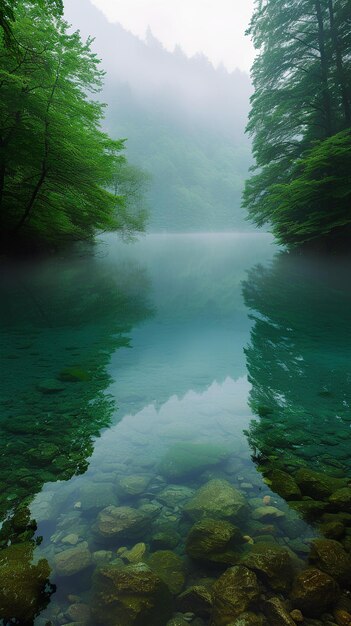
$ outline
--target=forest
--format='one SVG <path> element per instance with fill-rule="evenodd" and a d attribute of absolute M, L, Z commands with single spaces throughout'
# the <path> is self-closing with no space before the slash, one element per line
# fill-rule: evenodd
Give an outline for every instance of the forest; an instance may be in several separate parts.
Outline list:
<path fill-rule="evenodd" d="M 349 0 L 301 0 L 289 2 L 282 1 L 258 2 L 248 31 L 256 47 L 257 55 L 252 70 L 254 92 L 247 130 L 253 138 L 253 151 L 256 163 L 252 177 L 247 182 L 244 193 L 244 203 L 252 220 L 260 226 L 268 223 L 279 242 L 290 245 L 298 245 L 314 240 L 349 239 L 351 216 L 350 212 L 351 192 L 351 11 Z"/>

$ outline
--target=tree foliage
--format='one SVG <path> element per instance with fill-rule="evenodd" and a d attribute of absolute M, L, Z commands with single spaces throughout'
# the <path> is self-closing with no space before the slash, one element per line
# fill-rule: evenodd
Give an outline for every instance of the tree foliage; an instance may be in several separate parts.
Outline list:
<path fill-rule="evenodd" d="M 92 237 L 96 231 L 117 229 L 126 232 L 142 229 L 145 217 L 142 213 L 129 217 L 124 198 L 109 192 L 118 165 L 123 158 L 123 141 L 111 140 L 100 128 L 104 105 L 90 98 L 101 89 L 103 73 L 99 68 L 99 61 L 90 49 L 91 41 L 82 42 L 78 33 L 69 34 L 68 26 L 56 12 L 45 10 L 42 3 L 18 2 L 11 27 L 15 41 L 20 43 L 15 50 L 7 44 L 5 31 L 1 47 L 0 88 L 0 214 L 2 238 L 6 242 L 16 239 L 28 242 L 56 244 L 65 241 Z M 58 3 L 45 2 L 56 9 Z"/>
<path fill-rule="evenodd" d="M 346 177 L 336 171 L 343 158 L 340 150 L 344 151 L 345 160 L 350 158 L 351 136 L 347 131 L 351 126 L 351 16 L 349 0 L 296 0 L 292 3 L 285 0 L 258 0 L 249 30 L 258 53 L 252 72 L 255 91 L 247 130 L 253 137 L 253 149 L 256 162 L 253 175 L 247 182 L 244 194 L 244 203 L 252 219 L 259 225 L 271 223 L 278 238 L 285 243 L 300 243 L 308 239 L 324 236 L 335 228 L 351 222 L 345 190 Z"/>

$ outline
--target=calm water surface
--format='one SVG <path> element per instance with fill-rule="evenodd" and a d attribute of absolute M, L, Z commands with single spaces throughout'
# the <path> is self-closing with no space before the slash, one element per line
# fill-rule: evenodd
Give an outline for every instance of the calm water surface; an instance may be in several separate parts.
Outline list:
<path fill-rule="evenodd" d="M 351 329 L 350 264 L 294 257 L 278 250 L 270 236 L 262 234 L 225 234 L 221 235 L 149 235 L 133 245 L 122 244 L 115 236 L 108 236 L 89 254 L 77 251 L 74 255 L 27 266 L 1 265 L 1 385 L 0 562 L 4 590 L 0 591 L 0 617 L 3 624 L 94 624 L 108 626 L 165 626 L 173 611 L 197 626 L 210 624 L 211 609 L 199 610 L 176 599 L 182 591 L 196 583 L 210 588 L 226 568 L 246 558 L 258 544 L 287 548 L 298 570 L 309 557 L 311 541 L 321 534 L 321 525 L 343 515 L 344 531 L 335 539 L 349 551 L 348 516 L 351 511 L 346 492 L 342 504 L 329 502 L 333 492 L 350 487 L 345 477 L 350 476 Z M 214 479 L 242 494 L 246 515 L 226 518 L 240 527 L 241 538 L 238 545 L 220 549 L 221 555 L 189 559 L 189 534 L 196 518 L 187 508 L 199 488 Z M 144 561 L 172 589 L 173 605 L 164 599 L 138 614 L 126 611 L 125 591 L 104 592 L 101 570 L 140 566 Z M 314 484 L 326 476 L 325 492 Z M 215 626 L 230 623 L 214 617 Z M 205 517 L 216 517 L 215 512 L 206 510 Z M 301 469 L 318 474 L 301 475 Z M 286 491 L 289 476 L 294 484 Z"/>

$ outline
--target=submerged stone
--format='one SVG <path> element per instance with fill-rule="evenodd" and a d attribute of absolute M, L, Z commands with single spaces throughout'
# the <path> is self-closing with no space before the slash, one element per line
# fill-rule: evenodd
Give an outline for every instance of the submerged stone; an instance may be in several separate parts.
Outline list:
<path fill-rule="evenodd" d="M 178 555 L 168 550 L 162 550 L 151 554 L 147 561 L 148 566 L 159 576 L 159 578 L 165 582 L 170 590 L 174 594 L 179 594 L 182 590 L 185 583 L 184 562 Z"/>
<path fill-rule="evenodd" d="M 311 543 L 310 562 L 323 572 L 325 572 L 331 576 L 341 584 L 349 585 L 351 580 L 351 556 L 347 553 L 339 542 L 331 539 L 316 539 Z"/>
<path fill-rule="evenodd" d="M 123 495 L 136 496 L 141 495 L 146 490 L 148 485 L 150 481 L 150 478 L 145 476 L 139 475 L 133 475 L 122 478 L 119 482 L 119 490 Z"/>
<path fill-rule="evenodd" d="M 186 540 L 186 553 L 192 558 L 197 560 L 231 564 L 235 564 L 239 558 L 238 551 L 238 546 L 243 543 L 242 535 L 239 529 L 228 521 L 205 518 L 196 523 L 191 529 Z"/>
<path fill-rule="evenodd" d="M 248 511 L 248 506 L 244 496 L 227 481 L 220 479 L 212 479 L 204 485 L 198 490 L 190 501 L 185 504 L 183 510 L 192 520 L 196 521 L 205 517 L 216 519 L 226 519 L 236 521 L 240 521 L 246 518 Z"/>
<path fill-rule="evenodd" d="M 145 564 L 138 564 L 119 567 L 109 566 L 98 568 L 93 577 L 93 604 L 92 611 L 94 622 L 97 626 L 147 626 L 164 626 L 172 614 L 172 599 L 171 594 L 166 584 Z"/>
<path fill-rule="evenodd" d="M 93 529 L 97 536 L 107 540 L 119 538 L 129 538 L 138 536 L 144 532 L 149 522 L 149 516 L 143 512 L 130 507 L 124 507 L 108 506 L 99 513 Z"/>
<path fill-rule="evenodd" d="M 91 554 L 89 550 L 87 542 L 83 542 L 74 547 L 66 549 L 56 554 L 54 558 L 54 565 L 56 573 L 60 576 L 70 576 L 82 571 L 91 565 L 92 559 Z"/>
<path fill-rule="evenodd" d="M 189 475 L 199 473 L 205 470 L 218 465 L 224 461 L 229 457 L 229 451 L 221 446 L 210 444 L 201 444 L 184 442 L 174 444 L 168 451 L 161 461 L 159 469 L 161 474 L 171 479 L 182 478 Z"/>
<path fill-rule="evenodd" d="M 205 587 L 201 585 L 197 585 L 187 588 L 183 593 L 178 596 L 176 605 L 178 610 L 184 613 L 191 612 L 200 617 L 208 617 L 212 611 L 213 602 L 212 593 Z"/>
<path fill-rule="evenodd" d="M 313 617 L 317 617 L 325 612 L 333 606 L 337 600 L 339 595 L 339 588 L 336 582 L 332 577 L 316 568 L 310 567 L 298 574 L 294 581 L 290 598 L 293 606 L 301 610 L 303 614 Z"/>
<path fill-rule="evenodd" d="M 345 512 L 351 512 L 351 488 L 345 487 L 337 490 L 330 496 L 329 501 L 333 507 L 338 510 Z"/>
<path fill-rule="evenodd" d="M 268 522 L 277 519 L 285 517 L 285 513 L 276 507 L 267 505 L 269 506 L 262 506 L 255 509 L 252 514 L 252 518 L 255 520 L 258 520 L 262 522 Z"/>
<path fill-rule="evenodd" d="M 243 566 L 235 566 L 228 569 L 216 582 L 213 587 L 213 601 L 212 626 L 226 626 L 230 624 L 243 613 L 253 607 L 258 600 L 260 595 L 260 591 L 257 579 L 255 573 Z"/>
<path fill-rule="evenodd" d="M 147 549 L 146 544 L 144 543 L 138 543 L 129 550 L 124 551 L 122 555 L 123 560 L 124 560 L 130 563 L 137 563 L 142 561 L 145 556 Z"/>
<path fill-rule="evenodd" d="M 88 484 L 83 484 L 79 492 L 79 500 L 81 504 L 81 508 L 83 511 L 87 511 L 95 509 L 100 509 L 111 505 L 118 506 L 118 500 L 114 488 L 112 484 L 96 483 L 86 483 Z"/>
<path fill-rule="evenodd" d="M 281 599 L 277 597 L 274 597 L 269 599 L 264 602 L 264 610 L 265 614 L 268 619 L 270 626 L 295 626 L 295 623 Z"/>
<path fill-rule="evenodd" d="M 272 490 L 277 493 L 283 498 L 288 501 L 291 500 L 297 500 L 301 498 L 301 491 L 299 487 L 292 476 L 286 472 L 279 470 L 274 470 L 270 476 Z"/>
<path fill-rule="evenodd" d="M 332 477 L 329 476 L 320 472 L 317 472 L 307 468 L 300 468 L 295 475 L 295 480 L 299 486 L 303 494 L 311 497 L 316 500 L 321 500 L 329 498 L 330 495 L 339 488 L 345 486 L 345 480 Z"/>
<path fill-rule="evenodd" d="M 256 574 L 275 591 L 287 591 L 291 585 L 293 577 L 293 565 L 291 557 L 288 551 L 280 546 L 269 543 L 260 543 L 252 546 L 249 553 L 242 557 L 241 562 L 247 567 L 255 571 Z"/>
<path fill-rule="evenodd" d="M 180 505 L 191 498 L 195 494 L 194 490 L 188 487 L 181 485 L 170 485 L 165 488 L 157 495 L 157 499 L 162 503 L 171 508 L 173 508 Z"/>
<path fill-rule="evenodd" d="M 233 621 L 227 626 L 263 626 L 264 622 L 263 617 L 255 613 L 249 612 L 244 612 L 237 618 Z"/>
<path fill-rule="evenodd" d="M 176 547 L 179 543 L 181 538 L 178 532 L 171 528 L 166 528 L 155 532 L 152 534 L 151 541 L 151 547 L 153 550 L 172 549 Z"/>

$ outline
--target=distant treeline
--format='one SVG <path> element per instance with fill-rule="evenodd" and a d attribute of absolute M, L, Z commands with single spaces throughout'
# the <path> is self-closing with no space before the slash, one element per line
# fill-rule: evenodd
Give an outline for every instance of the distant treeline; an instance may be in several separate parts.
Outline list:
<path fill-rule="evenodd" d="M 123 155 L 124 141 L 113 140 L 100 129 L 104 106 L 94 98 L 102 86 L 103 73 L 99 68 L 99 60 L 90 50 L 91 41 L 83 42 L 78 33 L 70 34 L 62 16 L 61 0 L 16 0 L 0 0 L 0 227 L 2 248 L 17 247 L 56 247 L 67 241 L 92 238 L 97 231 L 118 230 L 127 235 L 143 229 L 146 215 L 142 205 L 140 190 L 146 179 L 127 164 Z"/>
<path fill-rule="evenodd" d="M 280 242 L 295 245 L 318 239 L 327 241 L 351 235 L 351 0 L 258 0 L 249 30 L 258 53 L 252 71 L 254 92 L 248 130 L 253 137 L 253 148 L 256 164 L 254 173 L 245 185 L 244 202 L 253 221 L 258 225 L 271 224 L 274 233 Z"/>

